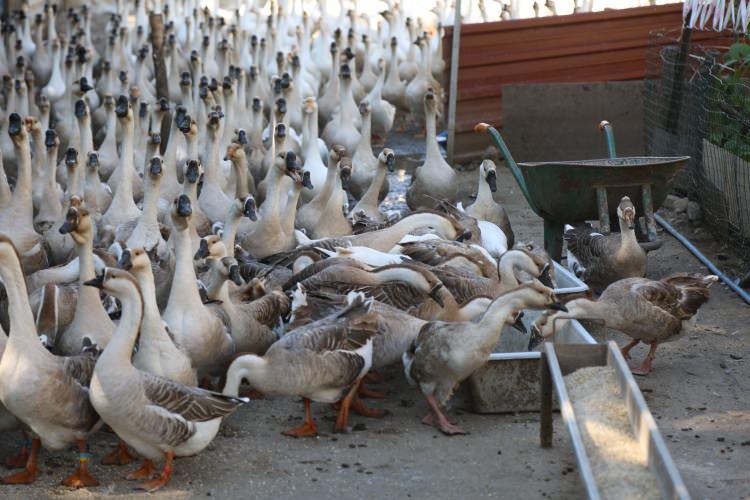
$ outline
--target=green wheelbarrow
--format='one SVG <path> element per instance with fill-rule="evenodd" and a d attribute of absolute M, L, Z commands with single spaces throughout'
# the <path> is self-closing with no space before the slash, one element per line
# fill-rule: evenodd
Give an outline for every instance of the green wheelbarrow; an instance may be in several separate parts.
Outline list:
<path fill-rule="evenodd" d="M 650 250 L 662 245 L 657 236 L 654 214 L 665 200 L 675 176 L 691 157 L 617 157 L 612 126 L 603 120 L 598 126 L 606 135 L 609 154 L 609 159 L 523 163 L 516 164 L 500 133 L 493 127 L 483 122 L 475 126 L 475 132 L 488 133 L 502 154 L 520 189 L 533 211 L 544 219 L 544 236 L 545 248 L 554 260 L 561 260 L 564 225 L 598 218 L 601 232 L 611 231 L 610 220 L 617 221 L 616 209 L 622 197 L 629 196 L 636 208 L 636 213 L 642 215 L 645 221 L 644 231 L 649 241 L 642 246 Z"/>

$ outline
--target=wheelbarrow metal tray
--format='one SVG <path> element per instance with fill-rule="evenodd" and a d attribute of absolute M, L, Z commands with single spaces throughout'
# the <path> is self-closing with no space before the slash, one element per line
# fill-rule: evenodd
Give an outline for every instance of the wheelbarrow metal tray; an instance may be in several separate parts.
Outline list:
<path fill-rule="evenodd" d="M 563 298 L 570 295 L 584 294 L 589 291 L 589 287 L 581 280 L 570 271 L 556 261 L 553 260 L 556 286 L 554 290 L 555 295 L 559 298 Z"/>
<path fill-rule="evenodd" d="M 506 325 L 503 329 L 500 340 L 490 356 L 488 362 L 473 373 L 467 382 L 471 403 L 461 405 L 467 407 L 478 413 L 504 413 L 526 411 L 540 411 L 540 391 L 539 368 L 542 352 L 527 350 L 530 336 Z M 596 342 L 578 321 L 572 320 L 556 332 L 553 340 L 556 342 L 569 343 L 596 344 Z M 525 310 L 522 321 L 530 332 L 533 323 L 540 315 L 541 311 Z"/>
<path fill-rule="evenodd" d="M 562 417 L 571 439 L 571 443 L 588 499 L 600 499 L 600 492 L 583 439 L 580 424 L 577 418 L 563 377 L 580 368 L 591 366 L 609 366 L 614 369 L 618 383 L 621 402 L 627 411 L 632 434 L 647 457 L 648 471 L 654 475 L 661 498 L 670 499 L 690 500 L 690 496 L 678 470 L 671 457 L 654 419 L 636 382 L 616 343 L 611 341 L 609 343 L 592 345 L 554 344 L 548 343 L 544 345 L 545 352 L 555 390 L 560 406 Z"/>
<path fill-rule="evenodd" d="M 596 191 L 595 187 L 606 187 L 609 211 L 612 220 L 616 220 L 616 210 L 622 196 L 628 196 L 635 205 L 637 213 L 644 214 L 641 186 L 651 184 L 654 211 L 660 207 L 667 195 L 669 186 L 677 173 L 685 164 L 690 157 L 683 157 L 634 157 L 572 161 L 517 163 L 523 175 L 534 210 L 543 218 L 562 224 L 599 218 Z"/>

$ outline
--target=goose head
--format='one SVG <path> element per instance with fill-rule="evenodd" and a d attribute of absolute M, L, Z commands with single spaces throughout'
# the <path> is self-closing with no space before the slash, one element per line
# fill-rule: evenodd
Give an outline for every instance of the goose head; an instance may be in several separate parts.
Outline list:
<path fill-rule="evenodd" d="M 189 114 L 186 114 L 181 121 L 177 123 L 179 130 L 184 134 L 192 138 L 197 136 L 198 132 L 197 123 L 192 118 Z"/>
<path fill-rule="evenodd" d="M 159 182 L 163 174 L 163 159 L 158 156 L 153 156 L 150 161 L 148 171 L 149 178 L 155 183 Z"/>
<path fill-rule="evenodd" d="M 23 144 L 28 142 L 28 131 L 24 121 L 19 114 L 14 112 L 8 117 L 8 132 L 14 144 L 19 147 Z"/>
<path fill-rule="evenodd" d="M 364 100 L 359 103 L 358 109 L 363 119 L 364 119 L 370 115 L 372 109 L 370 103 L 366 100 Z"/>
<path fill-rule="evenodd" d="M 27 117 L 24 119 L 24 123 L 27 129 L 32 135 L 34 137 L 39 137 L 42 132 L 42 125 L 38 118 L 34 117 Z"/>
<path fill-rule="evenodd" d="M 60 142 L 56 132 L 52 129 L 48 129 L 45 133 L 45 147 L 49 150 L 59 147 Z"/>
<path fill-rule="evenodd" d="M 544 285 L 537 280 L 533 280 L 523 284 L 507 293 L 512 294 L 519 305 L 519 309 L 529 308 L 554 310 L 568 312 L 564 304 L 560 303 L 555 295 L 554 290 Z"/>
<path fill-rule="evenodd" d="M 109 113 L 115 110 L 115 100 L 113 96 L 108 93 L 104 95 L 103 100 L 103 105 L 108 114 Z"/>
<path fill-rule="evenodd" d="M 433 88 L 429 87 L 425 93 L 424 98 L 424 104 L 426 113 L 431 113 L 435 112 L 436 108 L 436 103 L 435 94 Z"/>
<path fill-rule="evenodd" d="M 482 162 L 480 166 L 482 175 L 484 179 L 487 183 L 492 193 L 497 191 L 497 181 L 496 166 L 492 160 L 487 159 Z"/>
<path fill-rule="evenodd" d="M 315 97 L 306 97 L 303 103 L 303 113 L 306 115 L 312 115 L 317 109 L 317 103 Z"/>
<path fill-rule="evenodd" d="M 190 73 L 186 71 L 183 71 L 180 76 L 179 85 L 183 91 L 192 87 L 192 79 Z"/>
<path fill-rule="evenodd" d="M 69 172 L 77 170 L 78 164 L 78 152 L 74 147 L 69 147 L 65 152 L 64 158 L 64 162 Z"/>
<path fill-rule="evenodd" d="M 132 248 L 127 248 L 123 250 L 118 260 L 118 267 L 126 271 L 133 272 L 148 270 L 151 268 L 151 263 L 147 252 L 142 247 L 136 247 Z"/>
<path fill-rule="evenodd" d="M 630 230 L 633 230 L 635 226 L 635 221 L 636 213 L 634 205 L 631 201 L 629 197 L 625 196 L 621 200 L 620 204 L 618 205 L 617 212 L 620 222 L 622 228 L 626 228 Z"/>
<path fill-rule="evenodd" d="M 238 140 L 228 145 L 226 153 L 224 157 L 224 161 L 231 161 L 237 164 L 242 164 L 246 158 L 246 154 L 244 150 L 241 146 L 244 143 L 240 142 L 240 137 L 245 137 L 246 142 L 246 135 L 243 130 L 241 130 L 242 134 L 237 133 Z"/>
<path fill-rule="evenodd" d="M 301 176 L 299 176 L 299 184 L 303 187 L 312 190 L 314 187 L 311 180 L 311 175 L 309 171 L 303 170 Z"/>
<path fill-rule="evenodd" d="M 339 170 L 339 175 L 341 182 L 342 189 L 348 190 L 349 182 L 351 178 L 352 170 L 353 166 L 352 163 L 352 159 L 348 157 L 343 157 L 339 162 L 338 166 Z"/>
<path fill-rule="evenodd" d="M 242 146 L 249 144 L 249 140 L 248 135 L 245 129 L 240 128 L 236 130 L 234 136 L 232 140 L 235 144 Z"/>
<path fill-rule="evenodd" d="M 225 116 L 219 107 L 218 107 L 209 113 L 209 117 L 207 125 L 209 133 L 212 138 L 216 138 L 219 132 L 221 124 L 221 119 Z"/>
<path fill-rule="evenodd" d="M 75 102 L 74 109 L 74 114 L 77 119 L 81 120 L 88 115 L 88 108 L 85 101 L 82 99 L 80 99 Z"/>
<path fill-rule="evenodd" d="M 200 239 L 199 247 L 194 256 L 194 260 L 199 260 L 207 258 L 220 258 L 226 255 L 226 249 L 222 241 L 222 238 L 220 234 L 210 234 Z"/>
<path fill-rule="evenodd" d="M 89 171 L 97 171 L 100 165 L 98 153 L 96 151 L 88 153 L 86 165 Z"/>
<path fill-rule="evenodd" d="M 296 154 L 292 151 L 283 151 L 278 154 L 274 160 L 274 167 L 278 169 L 284 175 L 289 176 L 292 180 L 296 180 L 301 169 L 301 165 L 298 160 Z"/>
<path fill-rule="evenodd" d="M 130 273 L 124 270 L 115 268 L 107 267 L 102 272 L 93 279 L 84 282 L 83 285 L 97 288 L 116 298 L 121 299 L 132 296 L 134 294 L 139 297 L 142 306 L 143 301 L 137 281 Z"/>
<path fill-rule="evenodd" d="M 183 230 L 187 229 L 190 220 L 192 216 L 192 207 L 190 199 L 187 195 L 183 194 L 174 199 L 171 210 L 171 218 L 174 226 L 179 230 Z"/>
<path fill-rule="evenodd" d="M 185 167 L 184 177 L 187 182 L 191 184 L 195 184 L 198 183 L 202 174 L 202 166 L 199 160 L 190 159 L 186 162 Z"/>
<path fill-rule="evenodd" d="M 234 257 L 230 257 L 226 257 L 209 259 L 209 268 L 222 279 L 225 281 L 230 280 L 238 286 L 244 285 L 244 281 L 241 276 L 239 266 L 237 261 Z"/>
<path fill-rule="evenodd" d="M 38 99 L 38 108 L 41 114 L 45 115 L 49 114 L 51 104 L 49 99 L 47 95 L 41 94 Z"/>
<path fill-rule="evenodd" d="M 126 95 L 120 95 L 117 99 L 115 107 L 115 112 L 117 116 L 121 121 L 126 122 L 132 120 L 133 117 L 132 112 L 132 107 L 130 101 Z"/>
<path fill-rule="evenodd" d="M 65 216 L 65 220 L 58 230 L 62 234 L 70 234 L 76 243 L 81 245 L 90 240 L 93 235 L 93 225 L 89 211 L 84 207 L 80 198 L 76 196 L 72 196 L 70 202 L 69 207 Z"/>
<path fill-rule="evenodd" d="M 384 148 L 378 156 L 378 161 L 380 166 L 387 168 L 389 172 L 393 172 L 395 163 L 395 154 L 393 150 L 389 148 Z"/>

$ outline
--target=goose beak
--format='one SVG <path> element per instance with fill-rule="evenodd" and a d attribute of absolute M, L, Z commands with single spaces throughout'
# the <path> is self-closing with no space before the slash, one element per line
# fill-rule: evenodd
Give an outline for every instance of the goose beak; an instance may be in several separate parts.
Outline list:
<path fill-rule="evenodd" d="M 86 77 L 81 77 L 79 81 L 79 85 L 81 92 L 85 93 L 91 90 L 95 87 L 90 86 Z"/>
<path fill-rule="evenodd" d="M 151 176 L 157 176 L 161 174 L 162 172 L 162 161 L 159 157 L 155 157 L 151 159 L 149 172 L 150 171 Z"/>
<path fill-rule="evenodd" d="M 68 234 L 75 230 L 77 228 L 77 224 L 74 223 L 66 220 L 59 228 L 59 233 L 62 234 Z"/>
<path fill-rule="evenodd" d="M 209 252 L 209 249 L 207 241 L 203 238 L 200 241 L 199 248 L 196 252 L 194 256 L 194 260 L 199 260 L 204 258 L 208 256 Z"/>
<path fill-rule="evenodd" d="M 544 341 L 544 338 L 536 324 L 531 327 L 529 343 L 527 347 L 527 351 L 532 351 L 535 347 Z"/>
<path fill-rule="evenodd" d="M 497 190 L 496 175 L 496 171 L 494 170 L 489 170 L 486 176 L 486 180 L 490 188 L 491 192 L 496 192 Z"/>
<path fill-rule="evenodd" d="M 556 300 L 556 301 L 551 304 L 551 305 L 547 306 L 547 309 L 565 312 L 569 312 L 568 311 L 567 307 L 563 304 Z"/>
<path fill-rule="evenodd" d="M 12 113 L 9 118 L 9 125 L 8 132 L 10 136 L 15 136 L 20 134 L 22 126 L 22 119 L 18 113 Z"/>
<path fill-rule="evenodd" d="M 76 118 L 81 118 L 85 116 L 86 112 L 86 107 L 84 101 L 80 98 L 75 104 L 74 113 Z"/>
<path fill-rule="evenodd" d="M 188 182 L 192 184 L 198 181 L 199 176 L 199 172 L 198 163 L 194 160 L 190 160 L 188 164 L 185 176 Z"/>
<path fill-rule="evenodd" d="M 311 181 L 310 172 L 306 171 L 303 173 L 302 184 L 305 188 L 310 189 L 312 190 L 314 187 Z"/>
<path fill-rule="evenodd" d="M 341 169 L 340 175 L 342 187 L 342 189 L 347 190 L 349 186 L 349 182 L 351 178 L 351 169 L 350 167 L 346 167 Z"/>
<path fill-rule="evenodd" d="M 89 286 L 101 289 L 103 288 L 104 280 L 104 272 L 99 275 L 96 276 L 96 278 L 86 281 L 82 284 L 85 286 Z"/>
<path fill-rule="evenodd" d="M 395 161 L 395 155 L 391 154 L 388 154 L 386 158 L 386 165 L 388 169 L 389 173 L 394 171 Z"/>
<path fill-rule="evenodd" d="M 546 286 L 550 288 L 555 288 L 551 278 L 551 267 L 548 262 L 543 268 L 538 278 L 541 283 Z"/>
<path fill-rule="evenodd" d="M 456 239 L 457 242 L 462 242 L 466 240 L 468 240 L 472 238 L 472 233 L 470 230 L 466 229 L 461 234 L 460 233 Z"/>
<path fill-rule="evenodd" d="M 240 270 L 238 265 L 234 265 L 230 266 L 229 271 L 229 276 L 232 281 L 237 285 L 240 286 L 243 284 L 243 280 L 240 274 Z"/>
<path fill-rule="evenodd" d="M 131 251 L 127 250 L 124 250 L 118 262 L 118 267 L 124 270 L 128 270 L 132 269 Z"/>
<path fill-rule="evenodd" d="M 50 129 L 46 131 L 45 136 L 45 145 L 47 148 L 51 148 L 55 146 L 56 144 L 56 133 L 55 131 Z"/>
<path fill-rule="evenodd" d="M 238 141 L 240 145 L 247 145 L 249 141 L 248 142 L 247 134 L 245 130 L 240 130 L 238 133 Z"/>
<path fill-rule="evenodd" d="M 526 326 L 523 322 L 522 319 L 524 315 L 523 310 L 516 315 L 514 323 L 511 326 L 518 331 L 525 334 L 529 332 Z"/>
<path fill-rule="evenodd" d="M 243 214 L 251 220 L 253 221 L 257 221 L 257 214 L 256 209 L 257 211 L 256 203 L 255 199 L 249 196 L 245 201 L 243 205 Z"/>
<path fill-rule="evenodd" d="M 177 214 L 182 217 L 187 217 L 192 215 L 192 209 L 191 205 L 190 200 L 187 195 L 181 195 L 178 199 Z"/>
<path fill-rule="evenodd" d="M 116 104 L 115 111 L 118 117 L 123 118 L 128 115 L 128 99 L 125 95 L 120 95 L 117 100 Z"/>
<path fill-rule="evenodd" d="M 442 307 L 444 307 L 444 302 L 442 298 L 439 293 L 440 290 L 443 286 L 442 282 L 434 286 L 430 291 L 428 295 L 432 299 Z"/>
<path fill-rule="evenodd" d="M 277 105 L 278 113 L 282 114 L 286 114 L 287 112 L 287 106 L 285 100 L 279 99 L 279 101 Z"/>

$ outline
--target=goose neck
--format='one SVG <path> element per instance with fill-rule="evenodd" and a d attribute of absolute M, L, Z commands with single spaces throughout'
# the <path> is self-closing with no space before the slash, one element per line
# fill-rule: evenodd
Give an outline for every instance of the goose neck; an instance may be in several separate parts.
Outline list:
<path fill-rule="evenodd" d="M 10 320 L 10 331 L 9 335 L 10 339 L 16 338 L 29 340 L 33 340 L 35 344 L 41 347 L 41 345 L 36 337 L 35 321 L 29 304 L 27 291 L 22 270 L 19 261 L 16 256 L 0 261 L 0 276 L 7 290 L 8 302 L 8 312 Z"/>
<path fill-rule="evenodd" d="M 360 204 L 377 207 L 378 205 L 378 199 L 380 190 L 387 174 L 386 169 L 379 162 L 375 175 L 370 183 L 367 190 L 360 200 Z"/>
<path fill-rule="evenodd" d="M 173 226 L 173 234 L 175 238 L 175 269 L 173 281 L 169 299 L 169 304 L 177 304 L 181 307 L 187 308 L 202 307 L 202 304 L 198 290 L 193 262 L 193 252 L 189 228 L 179 229 Z"/>
<path fill-rule="evenodd" d="M 239 388 L 242 381 L 247 380 L 251 385 L 259 390 L 267 384 L 262 383 L 266 377 L 268 363 L 262 357 L 251 354 L 247 354 L 235 359 L 230 366 L 227 372 L 226 379 L 226 383 L 223 389 L 223 394 L 237 397 L 239 393 Z"/>
<path fill-rule="evenodd" d="M 149 179 L 145 184 L 143 206 L 142 216 L 143 220 L 154 225 L 158 224 L 158 207 L 159 195 L 160 179 Z"/>
<path fill-rule="evenodd" d="M 248 180 L 247 176 L 248 168 L 246 159 L 236 160 L 233 159 L 231 163 L 235 174 L 235 196 L 237 199 L 244 200 L 249 193 L 248 190 Z"/>
<path fill-rule="evenodd" d="M 121 318 L 111 338 L 99 360 L 103 366 L 114 366 L 130 365 L 134 346 L 140 330 L 143 314 L 143 302 L 140 291 L 133 285 L 127 287 L 127 292 L 118 294 L 118 298 L 121 304 Z"/>
<path fill-rule="evenodd" d="M 26 196 L 31 194 L 32 186 L 32 173 L 30 149 L 29 141 L 25 138 L 16 146 L 17 156 L 19 160 L 18 173 L 18 178 L 14 194 L 14 198 L 19 195 Z"/>

